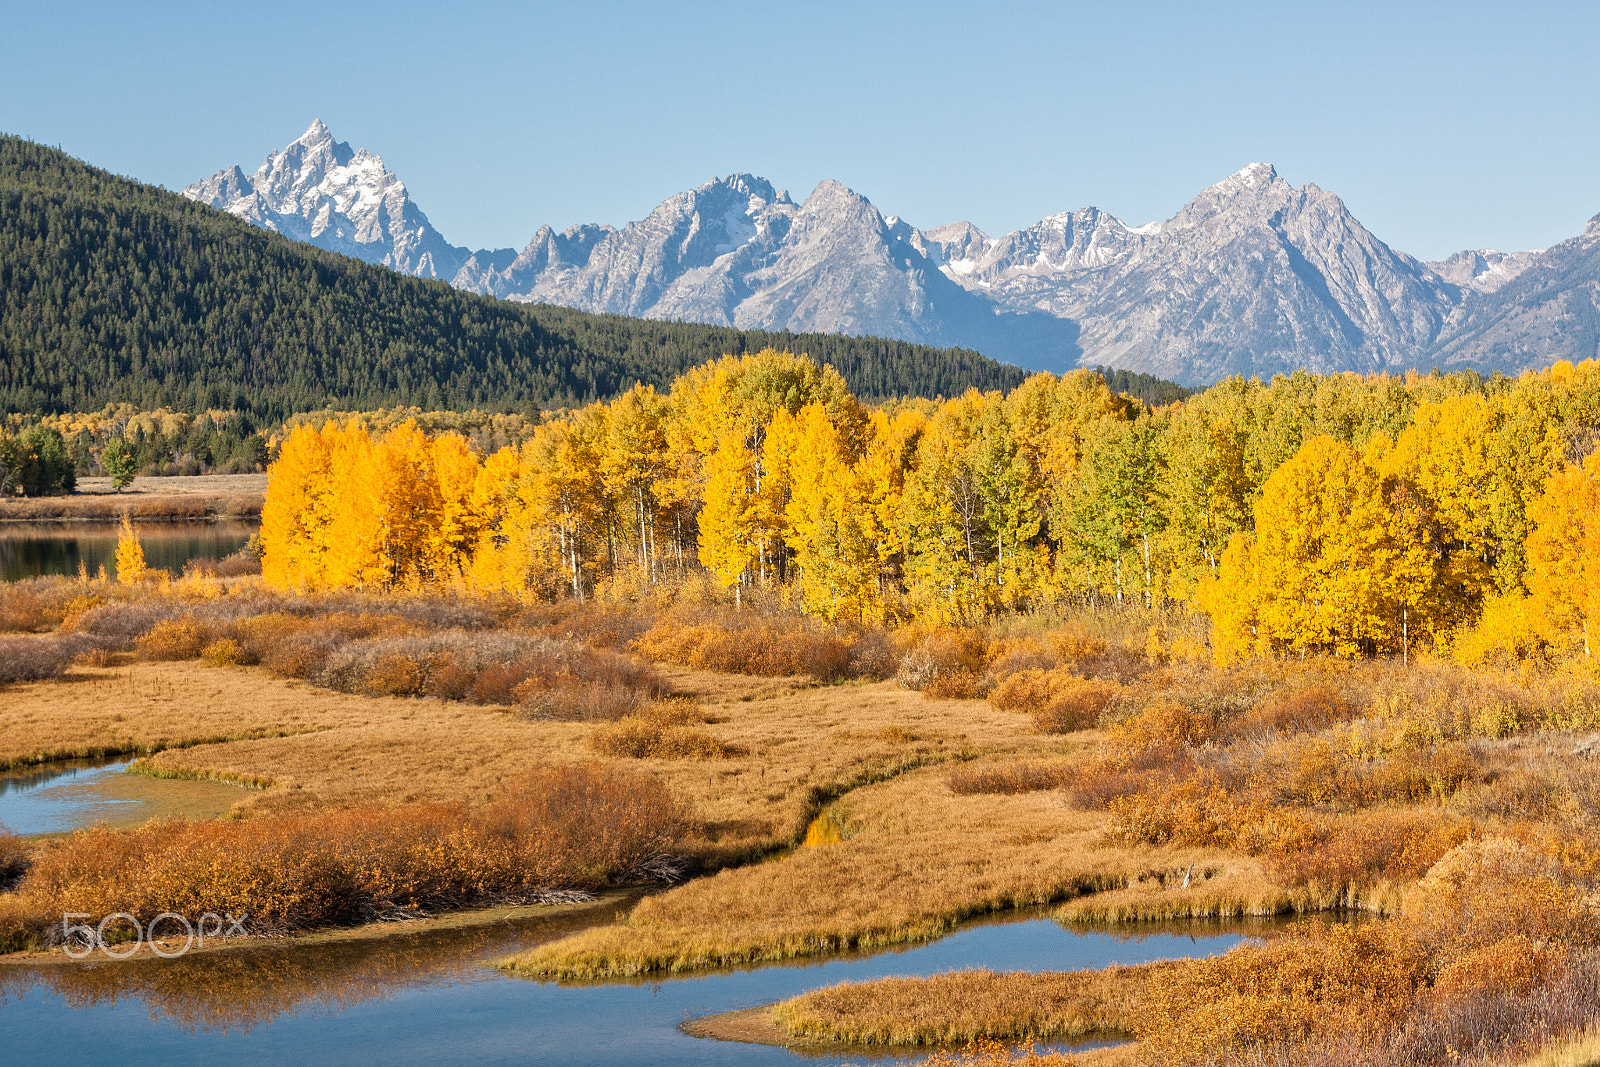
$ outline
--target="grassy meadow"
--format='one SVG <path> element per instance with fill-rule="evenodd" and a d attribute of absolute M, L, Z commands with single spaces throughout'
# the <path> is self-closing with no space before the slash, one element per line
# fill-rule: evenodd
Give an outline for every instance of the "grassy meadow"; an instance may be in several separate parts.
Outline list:
<path fill-rule="evenodd" d="M 645 600 L 547 604 L 461 594 L 289 594 L 198 571 L 136 583 L 48 577 L 0 590 L 12 681 L 0 689 L 0 764 L 15 768 L 76 755 L 128 753 L 147 774 L 250 784 L 226 821 L 87 830 L 48 842 L 0 837 L 0 917 L 11 949 L 44 946 L 51 914 L 250 909 L 274 930 L 291 932 L 628 885 L 660 885 L 618 923 L 583 929 L 498 962 L 513 975 L 586 980 L 683 973 L 925 940 L 977 915 L 1048 905 L 1067 924 L 1366 910 L 1380 921 L 1348 928 L 1354 946 L 1312 924 L 1216 960 L 1043 976 L 976 972 L 823 989 L 774 1008 L 773 1023 L 793 1040 L 923 1046 L 1122 1034 L 1135 1043 L 1081 1061 L 1426 1063 L 1473 1025 L 1487 1064 L 1583 1033 L 1594 964 L 1591 754 L 1600 688 L 1572 669 L 1470 670 L 1442 661 L 1265 660 L 1223 670 L 1175 651 L 1181 619 L 1135 609 L 1012 617 L 977 627 L 824 627 L 770 597 L 735 608 L 692 580 Z M 1010 1057 L 978 1043 L 949 1063 Z"/>

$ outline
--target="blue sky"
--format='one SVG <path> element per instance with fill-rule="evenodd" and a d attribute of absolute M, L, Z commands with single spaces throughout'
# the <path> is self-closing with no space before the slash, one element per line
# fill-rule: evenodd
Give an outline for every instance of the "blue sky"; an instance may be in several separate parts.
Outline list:
<path fill-rule="evenodd" d="M 236 161 L 249 171 L 320 116 L 339 138 L 380 153 L 447 239 L 474 247 L 522 245 L 539 225 L 637 219 L 667 195 L 736 169 L 759 173 L 801 198 L 820 179 L 832 176 L 922 228 L 966 217 L 995 234 L 1093 203 L 1134 224 L 1168 216 L 1198 190 L 1253 160 L 1273 161 L 1286 179 L 1334 190 L 1381 239 L 1410 254 L 1433 259 L 1462 247 L 1539 248 L 1575 234 L 1600 207 L 1600 6 L 1582 4 L 1372 3 L 911 3 L 365 4 L 270 2 L 252 5 L 0 1 L 0 130 L 27 136 L 122 173 L 175 188 Z"/>

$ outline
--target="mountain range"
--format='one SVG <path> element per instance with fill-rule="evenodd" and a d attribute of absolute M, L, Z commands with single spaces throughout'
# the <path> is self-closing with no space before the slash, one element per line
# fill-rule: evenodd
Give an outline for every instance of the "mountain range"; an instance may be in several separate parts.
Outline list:
<path fill-rule="evenodd" d="M 1337 196 L 1312 184 L 1292 186 L 1267 163 L 1253 163 L 1204 190 L 1167 220 L 1134 227 L 1095 207 L 1051 216 L 1021 230 L 993 238 L 966 221 L 920 230 L 836 181 L 823 181 L 801 203 L 757 175 L 733 174 L 671 196 L 638 222 L 541 228 L 523 248 L 473 251 L 448 244 L 376 154 L 349 148 L 319 121 L 248 176 L 236 165 L 183 189 L 185 195 L 292 238 L 479 294 L 625 315 L 754 329 L 885 336 L 930 345 L 967 347 L 1021 366 L 1054 371 L 1105 364 L 1200 386 L 1228 375 L 1473 367 L 1510 372 L 1560 359 L 1593 358 L 1600 343 L 1600 215 L 1579 236 L 1547 250 L 1511 253 L 1471 249 L 1432 263 L 1393 250 L 1361 224 Z"/>

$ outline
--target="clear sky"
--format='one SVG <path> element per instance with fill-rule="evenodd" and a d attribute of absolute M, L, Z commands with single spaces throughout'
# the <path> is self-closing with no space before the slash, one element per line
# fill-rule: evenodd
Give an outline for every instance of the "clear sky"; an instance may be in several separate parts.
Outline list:
<path fill-rule="evenodd" d="M 921 228 L 965 218 L 995 234 L 1092 203 L 1134 224 L 1167 217 L 1201 188 L 1256 159 L 1274 163 L 1286 179 L 1336 191 L 1369 228 L 1397 249 L 1431 259 L 1464 247 L 1539 248 L 1576 234 L 1600 206 L 1600 5 L 1574 3 L 1011 3 L 994 0 L 812 3 L 307 3 L 278 0 L 246 5 L 0 0 L 0 129 L 60 147 L 95 164 L 174 189 L 234 162 L 249 172 L 320 116 L 340 139 L 379 153 L 448 240 L 474 247 L 521 246 L 539 225 L 636 220 L 664 197 L 726 172 L 754 171 L 801 199 L 820 178 L 836 178 Z"/>

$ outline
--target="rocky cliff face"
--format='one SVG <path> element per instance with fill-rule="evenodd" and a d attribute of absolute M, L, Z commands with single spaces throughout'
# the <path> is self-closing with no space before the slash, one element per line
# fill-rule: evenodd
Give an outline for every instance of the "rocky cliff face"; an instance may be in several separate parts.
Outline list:
<path fill-rule="evenodd" d="M 1442 367 L 1472 366 L 1511 373 L 1561 360 L 1600 359 L 1600 215 L 1596 215 L 1578 236 L 1533 255 L 1515 276 L 1486 293 L 1476 294 L 1455 314 L 1440 342 L 1426 355 L 1429 361 Z"/>
<path fill-rule="evenodd" d="M 182 194 L 288 237 L 417 276 L 453 279 L 469 256 L 466 249 L 449 245 L 410 199 L 403 182 L 385 168 L 379 156 L 338 141 L 319 119 L 299 138 L 280 152 L 271 152 L 253 175 L 247 177 L 236 164 L 184 189 Z"/>
<path fill-rule="evenodd" d="M 1463 289 L 1478 292 L 1492 292 L 1514 279 L 1541 256 L 1543 250 L 1507 253 L 1489 249 L 1460 251 L 1441 261 L 1429 261 L 1426 265 L 1445 281 Z"/>
<path fill-rule="evenodd" d="M 977 263 L 946 268 L 963 284 L 1008 307 L 1043 310 L 1079 323 L 1084 362 L 1116 365 L 1198 385 L 1234 373 L 1265 375 L 1302 367 L 1320 372 L 1398 368 L 1433 341 L 1461 294 L 1424 265 L 1387 247 L 1352 217 L 1339 198 L 1312 185 L 1292 187 L 1268 164 L 1256 163 L 1206 189 L 1166 222 L 1131 228 L 1094 207 L 1052 218 L 999 239 Z"/>
<path fill-rule="evenodd" d="M 1311 184 L 1293 187 L 1265 163 L 1254 163 L 1203 191 L 1167 221 L 1133 227 L 1094 207 L 1051 216 L 1030 227 L 993 238 L 966 221 L 919 231 L 838 182 L 824 181 L 800 204 L 759 176 L 735 173 L 676 195 L 622 229 L 596 224 L 539 230 L 525 247 L 473 252 L 446 243 L 375 154 L 349 149 L 319 122 L 250 175 L 233 166 L 187 188 L 184 194 L 296 239 L 509 300 L 551 302 L 591 311 L 769 329 L 883 335 L 932 344 L 965 346 L 1023 366 L 1054 370 L 1102 363 L 1200 385 L 1230 374 L 1391 370 L 1468 363 L 1510 368 L 1595 355 L 1596 286 L 1600 284 L 1600 224 L 1546 252 L 1468 251 L 1428 264 L 1391 249 L 1357 221 L 1338 197 Z"/>

